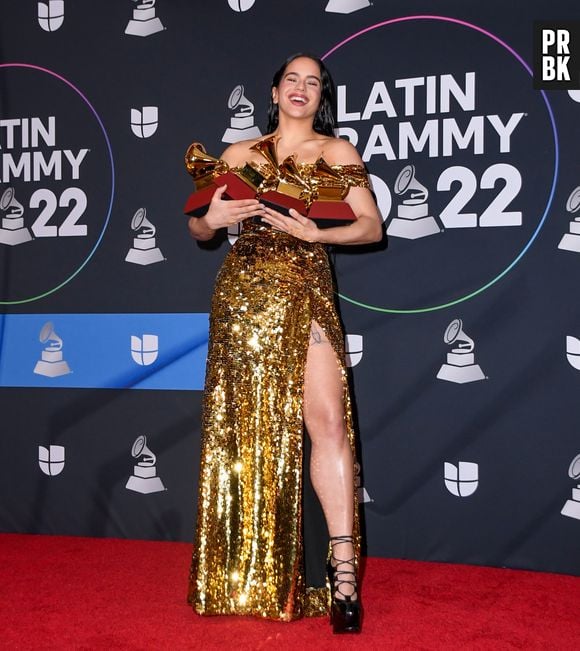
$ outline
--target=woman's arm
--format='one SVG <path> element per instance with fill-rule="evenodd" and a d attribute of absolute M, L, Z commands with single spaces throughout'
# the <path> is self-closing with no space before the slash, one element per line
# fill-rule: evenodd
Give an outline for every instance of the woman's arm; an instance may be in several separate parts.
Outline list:
<path fill-rule="evenodd" d="M 191 217 L 188 221 L 188 228 L 192 237 L 201 241 L 206 241 L 212 239 L 220 228 L 226 227 L 240 222 L 253 215 L 263 215 L 263 207 L 257 199 L 239 200 L 226 200 L 221 197 L 228 187 L 224 185 L 217 188 L 209 205 L 207 213 L 201 217 Z M 247 151 L 247 143 L 237 143 L 227 148 L 220 157 L 231 166 L 237 166 Z"/>

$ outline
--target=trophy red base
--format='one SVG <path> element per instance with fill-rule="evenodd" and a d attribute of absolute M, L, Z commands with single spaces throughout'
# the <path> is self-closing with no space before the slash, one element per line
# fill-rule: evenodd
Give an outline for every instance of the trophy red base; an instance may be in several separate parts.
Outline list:
<path fill-rule="evenodd" d="M 277 211 L 287 216 L 291 216 L 289 212 L 292 208 L 304 215 L 306 212 L 306 205 L 304 201 L 286 194 L 276 191 L 267 191 L 260 196 L 260 202 L 264 205 Z M 254 217 L 253 220 L 258 223 L 269 225 L 262 222 L 261 217 Z"/>
<path fill-rule="evenodd" d="M 211 182 L 211 184 L 198 191 L 193 192 L 188 198 L 184 208 L 184 214 L 195 217 L 201 217 L 205 215 L 214 193 L 217 189 L 217 185 Z"/>
<path fill-rule="evenodd" d="M 228 185 L 224 195 L 230 199 L 242 200 L 245 199 L 256 199 L 256 189 L 243 180 L 240 176 L 230 171 L 229 171 L 214 178 L 214 183 L 219 186 Z"/>
<path fill-rule="evenodd" d="M 306 206 L 305 202 L 295 197 L 276 191 L 269 191 L 262 194 L 260 198 L 261 203 L 285 215 L 289 215 L 289 212 L 292 208 L 304 215 L 306 212 Z"/>
<path fill-rule="evenodd" d="M 344 201 L 323 201 L 319 200 L 313 202 L 308 212 L 307 216 L 315 222 L 320 229 L 348 225 L 353 223 L 357 219 L 349 204 Z"/>

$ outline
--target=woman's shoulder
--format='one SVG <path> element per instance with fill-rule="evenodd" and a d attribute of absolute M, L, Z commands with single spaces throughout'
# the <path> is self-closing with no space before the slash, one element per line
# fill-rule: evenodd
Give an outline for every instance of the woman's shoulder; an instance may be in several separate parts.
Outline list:
<path fill-rule="evenodd" d="M 246 160 L 251 156 L 251 147 L 263 138 L 257 138 L 255 139 L 245 140 L 232 144 L 225 149 L 221 155 L 221 159 L 227 162 L 231 166 L 233 167 L 245 164 Z"/>
<path fill-rule="evenodd" d="M 355 147 L 348 141 L 342 138 L 330 137 L 324 145 L 323 157 L 328 164 L 337 166 L 348 165 L 357 165 L 364 166 L 361 158 Z"/>

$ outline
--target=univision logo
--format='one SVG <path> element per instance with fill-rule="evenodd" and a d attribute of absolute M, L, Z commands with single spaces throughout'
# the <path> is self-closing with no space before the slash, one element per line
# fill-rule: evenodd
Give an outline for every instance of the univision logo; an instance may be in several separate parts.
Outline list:
<path fill-rule="evenodd" d="M 231 9 L 236 12 L 243 12 L 247 11 L 255 4 L 255 0 L 228 0 L 228 4 Z"/>
<path fill-rule="evenodd" d="M 566 336 L 566 353 L 567 359 L 570 365 L 577 370 L 580 370 L 580 341 L 578 338 L 571 336 Z"/>
<path fill-rule="evenodd" d="M 158 335 L 144 334 L 140 337 L 131 335 L 131 355 L 133 360 L 140 366 L 148 366 L 152 364 L 157 360 L 159 351 L 159 344 Z"/>
<path fill-rule="evenodd" d="M 444 480 L 447 490 L 453 495 L 457 497 L 467 497 L 473 494 L 478 488 L 478 463 L 460 461 L 457 466 L 448 462 L 444 462 Z"/>
<path fill-rule="evenodd" d="M 39 446 L 38 449 L 39 456 L 38 457 L 39 466 L 43 473 L 49 476 L 55 476 L 61 473 L 65 465 L 65 447 L 58 445 L 50 445 L 48 448 L 44 446 Z"/>
<path fill-rule="evenodd" d="M 43 30 L 49 32 L 53 32 L 59 29 L 62 25 L 64 21 L 64 0 L 50 0 L 47 2 L 38 2 L 38 23 Z"/>
<path fill-rule="evenodd" d="M 345 359 L 347 367 L 354 367 L 361 361 L 363 354 L 363 336 L 356 334 L 347 334 L 345 337 Z"/>
<path fill-rule="evenodd" d="M 134 135 L 143 139 L 151 137 L 156 132 L 158 125 L 158 106 L 145 106 L 140 109 L 131 108 L 131 129 Z"/>

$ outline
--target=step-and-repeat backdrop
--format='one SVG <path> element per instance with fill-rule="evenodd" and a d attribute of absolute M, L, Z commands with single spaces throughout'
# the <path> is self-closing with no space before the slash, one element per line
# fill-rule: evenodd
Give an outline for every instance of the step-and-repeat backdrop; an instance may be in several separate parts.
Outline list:
<path fill-rule="evenodd" d="M 3 2 L 0 8 L 0 450 L 0 531 L 191 540 L 195 512 L 201 394 L 207 345 L 209 304 L 214 277 L 237 232 L 202 247 L 188 237 L 182 207 L 192 185 L 182 165 L 185 148 L 195 139 L 217 156 L 230 143 L 263 134 L 271 76 L 288 55 L 301 50 L 322 56 L 336 80 L 339 134 L 356 145 L 368 168 L 388 236 L 381 245 L 332 251 L 355 399 L 360 446 L 359 491 L 369 555 L 540 569 L 580 574 L 580 163 L 580 89 L 538 90 L 533 86 L 534 20 L 568 21 L 578 17 L 577 0 L 521 0 L 514 2 L 306 0 L 289 3 L 260 0 L 118 0 L 109 2 L 48 0 L 43 2 Z M 565 60 L 552 68 L 563 76 Z"/>

